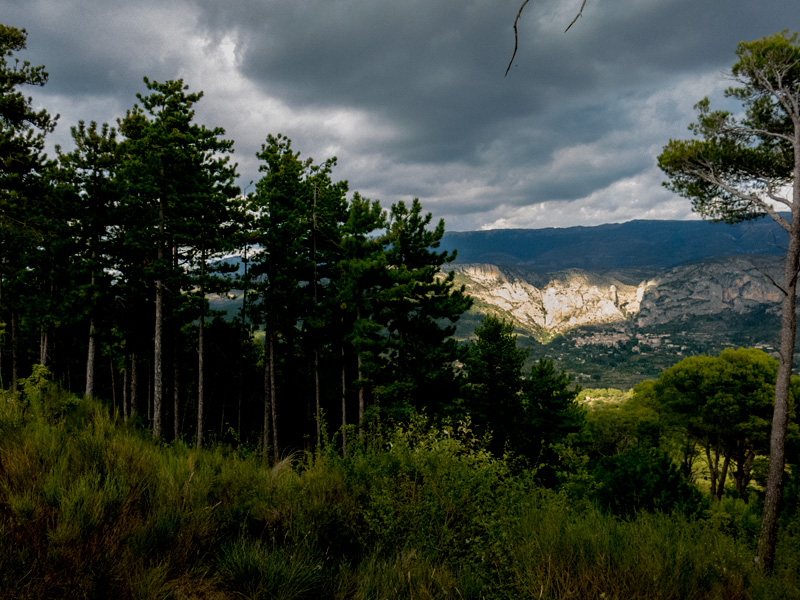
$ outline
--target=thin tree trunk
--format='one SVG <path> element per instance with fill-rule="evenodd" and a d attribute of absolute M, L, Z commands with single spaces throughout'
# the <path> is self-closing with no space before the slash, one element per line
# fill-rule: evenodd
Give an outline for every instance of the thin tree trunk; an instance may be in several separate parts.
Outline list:
<path fill-rule="evenodd" d="M 359 413 L 358 417 L 359 427 L 359 440 L 364 441 L 364 424 L 365 402 L 365 393 L 363 379 L 363 360 L 360 352 L 357 356 L 357 362 L 359 383 L 358 396 L 358 407 Z"/>
<path fill-rule="evenodd" d="M 116 382 L 113 353 L 109 357 L 110 372 L 111 382 L 112 406 L 113 411 L 117 411 L 117 403 Z"/>
<path fill-rule="evenodd" d="M 270 403 L 272 423 L 272 433 L 273 455 L 276 464 L 279 459 L 277 417 L 277 406 L 275 371 L 275 354 L 274 350 L 275 342 L 275 333 L 270 333 L 269 361 L 270 375 L 270 391 L 271 399 Z"/>
<path fill-rule="evenodd" d="M 725 455 L 721 472 L 719 478 L 717 494 L 716 495 L 717 499 L 721 499 L 724 494 L 725 488 L 725 484 L 730 463 L 730 455 Z"/>
<path fill-rule="evenodd" d="M 164 296 L 163 273 L 159 273 L 159 277 L 156 283 L 155 315 L 154 352 L 153 397 L 153 436 L 159 438 L 162 434 L 162 410 L 163 376 L 162 370 L 163 362 L 163 306 Z M 165 203 L 162 196 L 159 203 L 159 235 L 157 255 L 159 268 L 163 268 L 164 250 L 164 237 Z"/>
<path fill-rule="evenodd" d="M 11 335 L 12 357 L 12 390 L 15 394 L 18 390 L 19 374 L 19 330 L 18 315 L 16 309 L 12 308 L 11 317 Z"/>
<path fill-rule="evenodd" d="M 754 449 L 750 448 L 747 451 L 741 462 L 737 466 L 738 475 L 737 476 L 737 493 L 746 500 L 745 493 L 746 489 L 751 479 L 752 466 L 756 455 Z"/>
<path fill-rule="evenodd" d="M 265 464 L 269 462 L 270 437 L 271 397 L 271 379 L 270 370 L 271 366 L 269 357 L 270 353 L 269 347 L 271 346 L 269 333 L 265 334 L 264 361 L 264 400 L 263 423 L 262 448 L 263 458 Z"/>
<path fill-rule="evenodd" d="M 718 463 L 719 459 L 718 453 L 712 461 L 711 449 L 710 444 L 706 443 L 705 448 L 710 480 L 710 488 L 712 499 L 717 500 L 716 494 L 717 486 Z"/>
<path fill-rule="evenodd" d="M 342 366 L 341 373 L 341 401 L 342 423 L 342 439 L 343 457 L 347 459 L 347 431 L 346 408 L 346 372 L 345 351 L 344 344 L 342 344 L 341 349 Z"/>
<path fill-rule="evenodd" d="M 196 445 L 199 448 L 202 444 L 204 432 L 204 344 L 205 308 L 205 248 L 203 247 L 201 251 L 200 274 L 200 299 L 201 305 L 200 312 L 198 336 L 198 395 Z"/>
<path fill-rule="evenodd" d="M 179 420 L 180 412 L 180 376 L 179 361 L 176 359 L 173 366 L 173 431 L 174 439 L 179 439 L 181 434 L 180 419 Z"/>
<path fill-rule="evenodd" d="M 3 345 L 5 334 L 0 331 L 0 390 L 4 389 L 3 372 Z M 0 277 L 0 324 L 2 324 L 2 306 L 3 308 L 2 299 L 2 277 Z"/>
<path fill-rule="evenodd" d="M 241 414 L 243 391 L 244 381 L 243 383 L 244 375 L 244 337 L 243 332 L 240 341 L 239 369 L 238 386 L 237 411 L 237 421 L 236 430 L 238 439 L 241 440 L 242 433 L 241 428 Z"/>
<path fill-rule="evenodd" d="M 130 411 L 129 416 L 134 417 L 138 410 L 138 381 L 137 358 L 136 352 L 131 354 L 131 383 L 130 406 Z"/>
<path fill-rule="evenodd" d="M 796 330 L 797 326 L 796 307 L 797 277 L 800 264 L 800 148 L 795 153 L 794 183 L 791 228 L 787 253 L 784 265 L 784 277 L 780 351 L 771 434 L 769 460 L 769 469 L 761 524 L 755 561 L 766 572 L 773 570 L 781 497 L 783 488 L 785 461 L 785 442 L 787 427 L 791 376 L 793 368 Z"/>
<path fill-rule="evenodd" d="M 242 409 L 242 404 L 244 385 L 244 349 L 246 341 L 247 328 L 246 324 L 247 318 L 248 271 L 247 246 L 245 245 L 243 252 L 244 275 L 243 279 L 244 285 L 242 304 L 242 328 L 240 340 L 238 401 L 237 406 L 237 436 L 241 441 L 242 435 L 241 423 Z"/>
<path fill-rule="evenodd" d="M 180 342 L 181 336 L 180 325 L 176 323 L 171 327 L 172 349 L 171 347 L 172 368 L 172 410 L 173 439 L 178 440 L 182 430 L 180 418 L 180 369 L 181 365 L 180 356 Z M 172 267 L 176 273 L 179 269 L 180 263 L 179 248 L 177 244 L 173 244 L 171 249 L 172 263 Z"/>
<path fill-rule="evenodd" d="M 122 389 L 123 395 L 122 399 L 123 409 L 123 418 L 124 422 L 127 422 L 129 417 L 129 403 L 128 380 L 128 370 L 126 365 L 122 370 L 123 380 L 123 384 Z M 125 358 L 124 360 L 126 363 L 127 361 Z"/>
<path fill-rule="evenodd" d="M 90 307 L 89 332 L 87 358 L 85 398 L 92 398 L 94 394 L 94 379 L 96 352 L 95 325 L 94 316 L 94 307 L 93 303 Z M 94 267 L 91 271 L 90 291 L 94 292 L 96 281 Z M 94 251 L 92 253 L 92 261 L 96 260 L 96 255 Z M 112 360 L 112 377 L 113 375 L 113 358 Z M 113 390 L 113 377 L 112 379 L 112 392 Z M 94 239 L 91 244 L 94 245 Z"/>
<path fill-rule="evenodd" d="M 317 224 L 316 201 L 317 203 L 317 185 L 315 181 L 313 185 L 312 235 L 313 284 L 313 289 L 314 309 L 318 310 L 318 291 L 317 282 L 318 278 L 317 269 L 317 244 L 316 240 Z M 319 353 L 317 347 L 317 340 L 315 334 L 313 342 L 315 347 L 314 356 L 315 405 L 316 419 L 316 443 L 318 450 L 321 446 L 321 416 L 320 393 L 319 368 Z"/>
<path fill-rule="evenodd" d="M 96 353 L 96 349 L 95 326 L 94 319 L 90 317 L 89 326 L 88 351 L 87 354 L 86 381 L 85 398 L 91 398 L 94 396 L 94 377 Z M 112 374 L 113 372 L 113 358 L 112 360 Z"/>
<path fill-rule="evenodd" d="M 316 448 L 321 449 L 321 410 L 320 393 L 319 370 L 319 352 L 315 348 L 314 357 L 314 367 L 315 389 L 315 409 L 316 431 Z"/>
<path fill-rule="evenodd" d="M 148 379 L 147 384 L 148 396 L 147 401 L 148 419 L 152 424 L 153 412 L 153 370 L 148 364 Z"/>
<path fill-rule="evenodd" d="M 48 333 L 43 326 L 40 330 L 40 351 L 39 364 L 43 366 L 47 366 L 48 344 Z"/>
<path fill-rule="evenodd" d="M 359 382 L 358 391 L 358 408 L 359 440 L 363 442 L 364 436 L 364 423 L 365 401 L 363 364 L 363 360 L 361 352 L 357 352 L 357 374 Z M 361 307 L 359 306 L 356 311 L 356 318 L 357 322 L 361 322 Z"/>

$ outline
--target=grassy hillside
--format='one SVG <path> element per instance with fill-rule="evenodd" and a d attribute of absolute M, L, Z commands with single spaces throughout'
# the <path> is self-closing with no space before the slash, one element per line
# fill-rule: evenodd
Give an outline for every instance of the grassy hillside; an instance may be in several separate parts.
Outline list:
<path fill-rule="evenodd" d="M 370 598 L 504 598 L 661 599 L 800 598 L 800 540 L 796 521 L 782 533 L 778 568 L 772 578 L 759 575 L 753 568 L 752 510 L 735 501 L 692 517 L 644 513 L 625 519 L 602 513 L 589 498 L 586 475 L 565 456 L 560 491 L 541 489 L 531 471 L 519 470 L 485 452 L 466 424 L 433 428 L 421 418 L 408 427 L 373 436 L 344 459 L 330 445 L 320 455 L 287 457 L 277 465 L 265 466 L 253 449 L 218 446 L 199 450 L 180 443 L 165 445 L 110 416 L 100 404 L 76 399 L 41 381 L 28 381 L 26 395 L 0 397 L 0 587 L 3 599 L 54 598 L 182 599 L 295 598 L 365 599 Z"/>

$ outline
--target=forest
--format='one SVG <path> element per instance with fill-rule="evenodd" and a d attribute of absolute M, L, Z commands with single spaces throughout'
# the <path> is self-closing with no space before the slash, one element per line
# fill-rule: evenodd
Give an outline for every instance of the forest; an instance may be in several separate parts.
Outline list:
<path fill-rule="evenodd" d="M 456 255 L 439 249 L 446 225 L 434 222 L 418 199 L 384 208 L 335 179 L 336 159 L 304 159 L 284 134 L 268 135 L 259 153 L 260 177 L 249 195 L 238 189 L 232 142 L 221 128 L 195 123 L 195 107 L 203 98 L 181 81 L 150 81 L 115 126 L 88 121 L 71 126 L 73 146 L 45 155 L 46 138 L 58 121 L 45 110 L 34 110 L 23 86 L 46 84 L 46 71 L 13 58 L 26 47 L 25 31 L 0 24 L 0 588 L 4 598 L 773 598 L 800 598 L 800 544 L 797 398 L 800 378 L 793 377 L 777 558 L 768 570 L 752 564 L 763 504 L 778 361 L 760 350 L 741 348 L 687 358 L 628 391 L 582 390 L 546 357 L 529 365 L 509 322 L 486 314 L 467 343 L 454 339 L 456 324 L 473 302 L 440 268 Z M 214 312 L 209 298 L 236 300 L 235 315 Z"/>

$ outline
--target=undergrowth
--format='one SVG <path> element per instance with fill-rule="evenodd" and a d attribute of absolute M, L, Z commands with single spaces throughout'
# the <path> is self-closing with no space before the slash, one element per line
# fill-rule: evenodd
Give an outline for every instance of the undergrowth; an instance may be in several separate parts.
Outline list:
<path fill-rule="evenodd" d="M 640 513 L 622 519 L 597 509 L 592 502 L 538 486 L 532 473 L 519 471 L 488 454 L 466 424 L 433 428 L 421 418 L 378 441 L 350 449 L 347 460 L 329 449 L 314 455 L 298 455 L 268 467 L 257 456 L 220 445 L 204 449 L 159 442 L 112 417 L 100 403 L 74 398 L 41 380 L 30 379 L 21 395 L 0 396 L 0 588 L 3 599 L 54 598 L 112 598 L 125 599 L 240 598 L 263 599 L 494 598 L 679 599 L 799 598 L 800 534 L 795 520 L 782 532 L 776 571 L 767 577 L 753 568 L 753 519 L 743 503 L 731 500 L 689 518 L 678 514 Z"/>

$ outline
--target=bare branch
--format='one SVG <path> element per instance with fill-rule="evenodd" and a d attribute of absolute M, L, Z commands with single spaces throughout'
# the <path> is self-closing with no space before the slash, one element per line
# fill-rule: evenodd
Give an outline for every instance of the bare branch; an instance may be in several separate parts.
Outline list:
<path fill-rule="evenodd" d="M 518 49 L 518 22 L 523 10 L 529 1 L 530 0 L 524 0 L 520 7 L 514 22 L 515 45 L 513 53 L 504 76 L 507 76 L 512 65 Z M 569 30 L 582 14 L 587 0 L 583 0 L 582 4 L 579 11 L 573 20 L 566 29 L 565 33 Z"/>
<path fill-rule="evenodd" d="M 504 76 L 507 76 L 509 72 L 518 49 L 518 32 L 517 25 L 523 10 L 529 1 L 530 0 L 525 0 L 520 7 L 518 13 L 516 17 L 513 25 L 515 37 L 515 44 L 513 53 L 510 61 Z"/>
<path fill-rule="evenodd" d="M 573 20 L 565 30 L 565 34 L 572 26 L 582 15 L 586 2 L 586 0 L 583 0 L 581 7 L 578 13 Z"/>
<path fill-rule="evenodd" d="M 755 194 L 747 194 L 724 182 L 721 178 L 717 177 L 711 169 L 707 171 L 696 168 L 692 170 L 693 174 L 713 185 L 717 186 L 730 194 L 739 198 L 744 201 L 752 203 L 765 212 L 788 233 L 791 233 L 791 223 L 784 218 L 771 206 L 761 198 Z"/>
<path fill-rule="evenodd" d="M 766 192 L 771 199 L 776 202 L 783 204 L 788 207 L 791 208 L 793 205 L 792 201 L 785 198 L 779 195 L 775 192 L 775 188 L 770 182 L 766 182 Z"/>
<path fill-rule="evenodd" d="M 755 270 L 757 271 L 767 279 L 785 296 L 787 293 L 785 289 L 775 281 L 775 279 L 765 271 L 754 265 Z"/>

